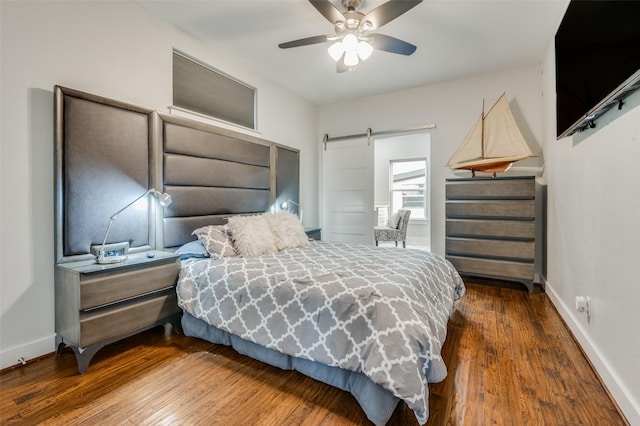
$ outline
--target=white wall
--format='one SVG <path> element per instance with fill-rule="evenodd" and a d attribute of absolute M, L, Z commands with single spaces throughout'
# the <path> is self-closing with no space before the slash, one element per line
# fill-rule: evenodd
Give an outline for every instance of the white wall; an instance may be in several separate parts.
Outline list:
<path fill-rule="evenodd" d="M 492 105 L 505 90 L 514 115 L 533 151 L 538 153 L 541 136 L 541 71 L 540 66 L 481 76 L 359 99 L 320 107 L 319 124 L 319 133 L 336 137 L 344 135 L 363 133 L 370 127 L 374 132 L 409 128 L 434 123 L 437 128 L 430 130 L 431 148 L 431 251 L 444 254 L 445 220 L 444 201 L 445 179 L 456 176 L 444 165 L 462 141 L 482 111 L 482 99 L 486 99 L 486 105 Z"/>
<path fill-rule="evenodd" d="M 54 351 L 53 247 L 53 88 L 56 84 L 165 112 L 172 100 L 172 48 L 177 48 L 257 88 L 258 92 L 258 118 L 260 137 L 301 149 L 301 201 L 305 207 L 305 226 L 318 225 L 318 168 L 317 107 L 268 80 L 224 52 L 216 51 L 134 4 L 127 2 L 15 2 L 1 1 L 1 67 L 0 232 L 0 368 L 15 364 L 20 356 L 28 359 Z"/>
<path fill-rule="evenodd" d="M 640 156 L 640 90 L 627 98 L 622 112 L 614 108 L 597 121 L 597 128 L 556 142 L 555 71 L 553 44 L 549 49 L 544 64 L 543 134 L 546 164 L 545 177 L 548 183 L 547 292 L 603 379 L 632 425 L 640 425 L 640 288 L 637 281 L 640 276 L 640 179 L 637 160 Z M 592 313 L 590 321 L 575 310 L 575 297 L 580 295 L 592 297 Z"/>

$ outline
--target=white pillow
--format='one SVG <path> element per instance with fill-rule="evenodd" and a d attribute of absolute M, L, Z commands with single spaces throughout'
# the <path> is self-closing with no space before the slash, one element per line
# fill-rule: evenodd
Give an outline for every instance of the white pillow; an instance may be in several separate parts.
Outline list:
<path fill-rule="evenodd" d="M 228 219 L 228 227 L 236 249 L 240 256 L 247 257 L 269 254 L 279 251 L 276 244 L 276 239 L 266 218 L 265 215 L 257 215 L 253 216 L 235 216 Z"/>
<path fill-rule="evenodd" d="M 280 212 L 273 214 L 266 214 L 264 215 L 267 219 L 273 232 L 278 250 L 282 250 L 288 248 L 301 247 L 308 246 L 309 240 L 297 216 L 289 212 Z"/>

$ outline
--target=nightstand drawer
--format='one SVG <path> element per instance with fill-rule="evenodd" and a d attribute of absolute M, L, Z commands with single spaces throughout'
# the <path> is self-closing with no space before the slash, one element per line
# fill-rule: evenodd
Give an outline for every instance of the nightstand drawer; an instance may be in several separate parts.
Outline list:
<path fill-rule="evenodd" d="M 80 338 L 79 346 L 84 347 L 117 336 L 130 332 L 161 320 L 179 312 L 180 310 L 177 305 L 177 296 L 174 287 L 165 291 L 120 304 L 90 312 L 84 312 L 80 314 Z"/>
<path fill-rule="evenodd" d="M 115 302 L 171 286 L 175 285 L 180 266 L 177 258 L 175 261 L 142 269 L 138 268 L 126 272 L 116 270 L 92 274 L 82 274 L 80 278 L 80 309 L 83 310 Z"/>

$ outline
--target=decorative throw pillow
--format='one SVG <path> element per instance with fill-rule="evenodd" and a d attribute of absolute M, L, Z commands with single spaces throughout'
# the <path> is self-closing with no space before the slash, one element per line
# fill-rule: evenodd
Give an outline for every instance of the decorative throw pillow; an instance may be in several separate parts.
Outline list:
<path fill-rule="evenodd" d="M 400 214 L 396 212 L 392 214 L 389 220 L 389 227 L 395 229 L 397 229 L 401 219 Z"/>
<path fill-rule="evenodd" d="M 309 239 L 305 232 L 297 216 L 289 212 L 281 212 L 273 214 L 265 214 L 275 238 L 277 249 L 282 250 L 287 248 L 302 247 L 308 245 Z"/>
<path fill-rule="evenodd" d="M 268 221 L 264 215 L 257 215 L 255 216 L 236 216 L 229 218 L 228 225 L 236 250 L 241 256 L 246 257 L 256 256 L 274 253 L 278 251 L 275 238 Z"/>
<path fill-rule="evenodd" d="M 191 242 L 186 243 L 178 248 L 175 253 L 180 255 L 180 259 L 184 260 L 192 258 L 208 258 L 210 257 L 209 253 L 206 248 L 200 240 L 190 241 Z"/>
<path fill-rule="evenodd" d="M 212 259 L 219 259 L 225 257 L 231 257 L 237 255 L 234 249 L 233 243 L 230 237 L 228 227 L 225 225 L 210 225 L 193 230 L 192 234 L 197 236 L 199 241 L 205 246 Z"/>

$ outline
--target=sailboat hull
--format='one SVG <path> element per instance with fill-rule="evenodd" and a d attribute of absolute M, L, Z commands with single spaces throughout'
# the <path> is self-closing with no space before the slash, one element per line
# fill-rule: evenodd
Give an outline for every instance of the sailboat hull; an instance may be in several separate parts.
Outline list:
<path fill-rule="evenodd" d="M 529 156 L 514 156 L 510 157 L 506 157 L 493 159 L 481 159 L 473 161 L 469 161 L 456 164 L 451 167 L 454 169 L 473 170 L 483 172 L 494 173 L 507 171 L 513 163 L 528 157 Z"/>
<path fill-rule="evenodd" d="M 497 173 L 506 172 L 513 164 L 513 162 L 506 163 L 502 163 L 491 165 L 482 166 L 476 167 L 465 167 L 459 169 L 488 173 Z"/>

